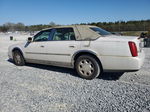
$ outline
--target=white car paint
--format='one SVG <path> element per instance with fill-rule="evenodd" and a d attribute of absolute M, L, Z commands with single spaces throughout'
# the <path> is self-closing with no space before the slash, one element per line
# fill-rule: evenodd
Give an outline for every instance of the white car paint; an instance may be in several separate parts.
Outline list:
<path fill-rule="evenodd" d="M 58 63 L 66 63 L 70 66 L 66 66 L 73 68 L 74 66 L 74 61 L 73 59 L 75 55 L 79 52 L 87 51 L 88 52 L 93 54 L 97 56 L 101 63 L 104 71 L 126 71 L 139 70 L 143 64 L 145 55 L 143 51 L 139 46 L 140 41 L 136 37 L 109 35 L 105 36 L 100 36 L 98 39 L 94 40 L 82 40 L 62 41 L 54 41 L 34 42 L 28 43 L 26 42 L 21 44 L 17 44 L 9 47 L 9 51 L 8 54 L 9 58 L 13 58 L 13 54 L 12 52 L 14 48 L 17 48 L 21 50 L 23 55 L 25 59 L 33 59 L 40 63 L 41 60 L 45 61 L 49 61 L 52 62 L 48 64 L 53 65 L 62 66 L 62 65 Z M 137 43 L 136 44 L 138 52 L 138 56 L 134 57 L 132 57 L 130 49 L 128 43 L 129 41 Z M 75 35 L 78 36 L 80 35 L 78 31 L 77 27 L 73 27 L 75 32 Z M 35 53 L 39 52 L 38 53 L 38 54 Z"/>

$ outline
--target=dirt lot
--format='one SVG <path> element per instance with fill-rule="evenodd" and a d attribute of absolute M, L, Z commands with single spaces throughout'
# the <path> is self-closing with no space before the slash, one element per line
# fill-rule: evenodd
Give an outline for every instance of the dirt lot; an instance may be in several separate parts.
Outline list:
<path fill-rule="evenodd" d="M 146 52 L 146 57 L 145 62 L 141 70 L 136 72 L 118 73 L 105 73 L 100 77 L 90 81 L 82 79 L 78 77 L 74 70 L 65 68 L 48 66 L 31 64 L 27 64 L 26 66 L 20 67 L 16 66 L 8 60 L 7 52 L 8 46 L 22 41 L 26 39 L 29 35 L 20 35 L 14 34 L 12 35 L 16 38 L 15 41 L 9 41 L 9 37 L 11 34 L 0 34 L 0 112 L 52 112 L 69 111 L 67 112 L 73 111 L 77 112 L 82 111 L 90 111 L 110 112 L 114 111 L 118 112 L 119 111 L 123 112 L 127 111 L 138 112 L 150 112 L 150 48 L 144 48 L 145 54 Z"/>

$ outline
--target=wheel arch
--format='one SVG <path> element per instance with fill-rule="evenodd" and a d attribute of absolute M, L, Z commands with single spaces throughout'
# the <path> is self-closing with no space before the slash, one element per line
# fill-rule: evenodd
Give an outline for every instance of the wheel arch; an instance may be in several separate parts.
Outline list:
<path fill-rule="evenodd" d="M 13 56 L 13 52 L 17 50 L 21 53 L 24 58 L 24 55 L 22 51 L 19 47 L 16 47 L 12 49 L 12 54 Z"/>
<path fill-rule="evenodd" d="M 73 68 L 75 63 L 75 62 L 78 57 L 82 55 L 91 55 L 92 56 L 98 61 L 99 65 L 102 69 L 103 70 L 102 64 L 100 60 L 97 55 L 98 55 L 98 54 L 92 51 L 88 50 L 82 50 L 78 51 L 75 53 L 74 54 L 72 57 L 72 62 Z"/>

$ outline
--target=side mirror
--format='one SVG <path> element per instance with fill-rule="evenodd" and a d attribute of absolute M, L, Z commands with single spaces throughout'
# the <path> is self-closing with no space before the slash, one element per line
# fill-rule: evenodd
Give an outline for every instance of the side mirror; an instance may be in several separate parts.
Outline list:
<path fill-rule="evenodd" d="M 31 43 L 32 41 L 32 37 L 28 37 L 28 42 Z"/>

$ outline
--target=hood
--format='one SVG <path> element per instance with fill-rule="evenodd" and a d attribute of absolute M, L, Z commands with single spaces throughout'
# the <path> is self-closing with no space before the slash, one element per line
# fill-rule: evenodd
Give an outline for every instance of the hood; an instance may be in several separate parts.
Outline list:
<path fill-rule="evenodd" d="M 10 48 L 7 49 L 11 50 L 17 47 L 18 48 L 22 47 L 23 48 L 27 43 L 28 42 L 24 42 L 20 43 L 14 44 L 8 47 Z"/>
<path fill-rule="evenodd" d="M 28 42 L 20 42 L 22 43 L 17 43 L 10 46 L 10 47 L 17 46 L 21 46 L 26 44 Z"/>

